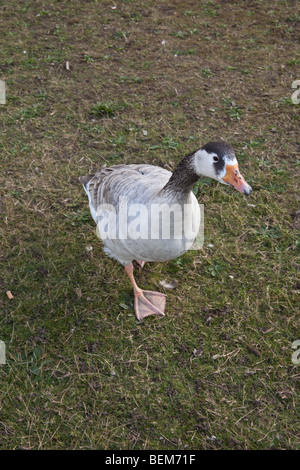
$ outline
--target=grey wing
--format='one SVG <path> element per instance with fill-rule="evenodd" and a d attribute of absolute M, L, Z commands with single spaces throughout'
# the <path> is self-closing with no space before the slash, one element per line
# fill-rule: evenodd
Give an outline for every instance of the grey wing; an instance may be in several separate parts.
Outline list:
<path fill-rule="evenodd" d="M 164 186 L 170 178 L 171 172 L 156 166 L 145 164 L 133 164 L 127 165 L 121 164 L 106 168 L 105 165 L 99 169 L 94 176 L 89 175 L 79 178 L 84 185 L 90 201 L 90 205 L 95 211 L 102 204 L 110 204 L 115 207 L 118 205 L 120 196 L 126 196 L 129 203 L 137 202 L 141 203 L 154 199 L 157 194 Z"/>

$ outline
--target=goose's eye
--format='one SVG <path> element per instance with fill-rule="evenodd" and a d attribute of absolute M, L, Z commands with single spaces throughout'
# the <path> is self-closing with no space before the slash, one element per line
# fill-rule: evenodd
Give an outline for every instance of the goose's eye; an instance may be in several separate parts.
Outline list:
<path fill-rule="evenodd" d="M 219 161 L 219 157 L 218 156 L 214 156 L 213 159 L 216 163 L 217 162 Z"/>

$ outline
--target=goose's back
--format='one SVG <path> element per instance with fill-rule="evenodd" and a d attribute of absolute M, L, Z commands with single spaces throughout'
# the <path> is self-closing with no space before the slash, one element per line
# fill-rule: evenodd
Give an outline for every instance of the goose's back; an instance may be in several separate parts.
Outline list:
<path fill-rule="evenodd" d="M 93 176 L 91 175 L 86 185 L 86 189 L 90 200 L 90 204 L 95 211 L 101 204 L 110 204 L 116 207 L 119 202 L 120 196 L 125 196 L 129 204 L 136 203 L 147 203 L 149 199 L 154 200 L 159 192 L 166 184 L 170 178 L 172 173 L 162 168 L 153 165 L 145 164 L 131 164 L 129 165 L 121 164 L 106 168 L 105 166 L 101 167 Z"/>

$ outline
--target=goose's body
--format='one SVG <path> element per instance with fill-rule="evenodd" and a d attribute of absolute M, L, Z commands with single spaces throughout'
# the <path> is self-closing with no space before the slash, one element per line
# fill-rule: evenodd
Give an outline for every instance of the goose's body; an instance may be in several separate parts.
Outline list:
<path fill-rule="evenodd" d="M 132 261 L 137 259 L 142 266 L 145 261 L 166 261 L 180 256 L 190 248 L 199 230 L 200 218 L 200 211 L 198 202 L 192 191 L 192 186 L 201 175 L 211 177 L 224 183 L 232 185 L 245 194 L 250 194 L 251 189 L 240 174 L 233 149 L 227 143 L 209 143 L 201 149 L 186 156 L 177 167 L 173 174 L 165 169 L 156 166 L 145 164 L 116 165 L 109 168 L 103 167 L 93 175 L 88 175 L 80 179 L 88 196 L 91 214 L 97 226 L 99 236 L 103 239 L 105 252 L 123 264 L 134 288 L 135 296 L 135 307 L 137 318 L 141 319 L 150 314 L 164 314 L 165 294 L 142 290 L 136 285 L 133 275 Z"/>
<path fill-rule="evenodd" d="M 191 191 L 185 193 L 177 192 L 173 194 L 163 190 L 173 174 L 165 169 L 151 165 L 141 164 L 133 165 L 118 165 L 108 168 L 103 167 L 86 183 L 86 189 L 89 199 L 90 210 L 96 224 L 100 227 L 99 234 L 105 245 L 104 251 L 125 266 L 129 264 L 135 259 L 152 262 L 165 261 L 181 256 L 191 245 L 199 230 L 200 216 L 199 204 Z M 176 238 L 171 236 L 174 232 L 174 220 L 181 218 L 183 208 L 185 218 L 190 218 L 193 234 L 184 233 Z M 116 237 L 111 238 L 101 231 L 101 220 L 105 222 L 108 218 L 107 210 L 116 218 Z M 170 237 L 164 239 L 162 229 L 162 216 L 156 217 L 160 214 L 168 215 L 169 208 L 171 216 Z M 122 210 L 126 210 L 127 205 L 127 221 L 122 220 Z M 103 223 L 104 230 L 107 226 Z"/>

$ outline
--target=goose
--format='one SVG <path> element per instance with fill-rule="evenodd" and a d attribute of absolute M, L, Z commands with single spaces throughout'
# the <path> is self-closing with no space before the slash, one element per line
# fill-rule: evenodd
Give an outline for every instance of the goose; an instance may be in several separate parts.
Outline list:
<path fill-rule="evenodd" d="M 178 257 L 191 248 L 197 235 L 201 221 L 199 204 L 192 190 L 194 183 L 201 177 L 209 177 L 223 184 L 230 185 L 243 194 L 248 195 L 253 191 L 240 172 L 234 150 L 231 145 L 225 142 L 210 142 L 184 157 L 172 173 L 166 169 L 149 164 L 120 164 L 108 167 L 104 165 L 94 174 L 90 174 L 79 178 L 88 197 L 90 212 L 97 226 L 97 235 L 102 239 L 105 253 L 120 262 L 124 267 L 134 291 L 134 307 L 136 316 L 139 321 L 150 315 L 165 315 L 166 294 L 141 289 L 135 281 L 132 261 L 136 260 L 143 268 L 144 262 L 164 262 Z"/>

